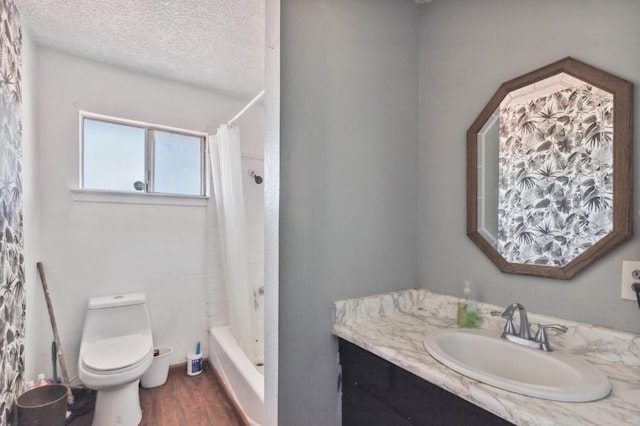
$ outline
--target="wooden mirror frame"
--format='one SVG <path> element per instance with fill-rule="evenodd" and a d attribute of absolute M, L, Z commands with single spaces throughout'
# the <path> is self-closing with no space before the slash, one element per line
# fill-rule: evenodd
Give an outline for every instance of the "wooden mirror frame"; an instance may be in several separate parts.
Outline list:
<path fill-rule="evenodd" d="M 502 84 L 467 131 L 467 235 L 502 272 L 561 279 L 570 279 L 627 239 L 632 235 L 633 186 L 632 182 L 633 142 L 633 87 L 632 83 L 572 58 L 568 57 L 506 82 Z M 613 224 L 612 231 L 565 265 L 556 267 L 545 265 L 509 263 L 478 231 L 478 134 L 508 93 L 563 72 L 596 87 L 613 94 Z"/>

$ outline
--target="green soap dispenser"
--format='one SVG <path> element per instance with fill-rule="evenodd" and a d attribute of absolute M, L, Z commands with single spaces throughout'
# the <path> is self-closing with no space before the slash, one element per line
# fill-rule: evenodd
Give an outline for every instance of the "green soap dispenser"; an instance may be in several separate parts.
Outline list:
<path fill-rule="evenodd" d="M 457 312 L 457 324 L 462 327 L 465 327 L 467 323 L 467 305 L 468 299 L 470 292 L 469 281 L 465 281 L 465 288 L 463 291 L 463 300 L 458 303 Z"/>
<path fill-rule="evenodd" d="M 457 324 L 462 327 L 474 328 L 476 326 L 477 316 L 477 306 L 475 302 L 470 299 L 470 295 L 471 291 L 470 286 L 470 281 L 465 281 L 465 287 L 463 291 L 464 300 L 458 303 L 457 318 Z"/>
<path fill-rule="evenodd" d="M 467 319 L 465 327 L 470 328 L 475 328 L 477 320 L 477 303 L 469 298 L 470 292 L 469 283 L 468 280 L 465 284 L 465 291 L 467 303 L 466 311 L 466 315 Z"/>

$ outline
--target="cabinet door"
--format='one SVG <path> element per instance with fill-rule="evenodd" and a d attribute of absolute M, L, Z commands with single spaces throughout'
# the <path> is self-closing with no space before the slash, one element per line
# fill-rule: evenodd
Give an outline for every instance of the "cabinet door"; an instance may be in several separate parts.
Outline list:
<path fill-rule="evenodd" d="M 393 379 L 389 394 L 388 404 L 393 410 L 402 412 L 412 425 L 440 425 L 501 426 L 512 425 L 511 423 L 411 373 L 396 366 L 393 370 Z"/>
<path fill-rule="evenodd" d="M 445 425 L 502 426 L 510 423 L 403 369 L 355 345 L 340 339 L 339 347 L 343 381 L 343 426 L 416 426 L 427 425 L 432 426 Z"/>
<path fill-rule="evenodd" d="M 412 424 L 406 420 L 399 414 L 395 412 L 382 401 L 363 389 L 355 383 L 351 382 L 343 381 L 342 416 L 342 426 L 412 426 Z"/>

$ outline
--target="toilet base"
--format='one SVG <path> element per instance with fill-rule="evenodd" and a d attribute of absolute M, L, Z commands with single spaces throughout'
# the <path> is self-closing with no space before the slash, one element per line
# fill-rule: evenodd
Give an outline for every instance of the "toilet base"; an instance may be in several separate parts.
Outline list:
<path fill-rule="evenodd" d="M 96 400 L 92 426 L 111 426 L 115 425 L 130 426 L 138 426 L 142 418 L 142 413 L 140 405 L 139 388 L 139 379 L 131 383 L 102 390 L 98 390 Z"/>

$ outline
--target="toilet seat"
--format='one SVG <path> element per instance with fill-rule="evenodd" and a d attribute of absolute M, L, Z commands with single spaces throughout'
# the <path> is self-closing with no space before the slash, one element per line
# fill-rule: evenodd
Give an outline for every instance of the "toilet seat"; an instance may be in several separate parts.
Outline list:
<path fill-rule="evenodd" d="M 83 354 L 82 362 L 85 367 L 98 373 L 105 373 L 116 370 L 122 370 L 142 362 L 152 349 L 151 341 L 148 336 L 136 334 L 98 340 L 90 343 L 85 343 Z"/>

